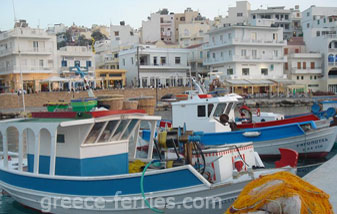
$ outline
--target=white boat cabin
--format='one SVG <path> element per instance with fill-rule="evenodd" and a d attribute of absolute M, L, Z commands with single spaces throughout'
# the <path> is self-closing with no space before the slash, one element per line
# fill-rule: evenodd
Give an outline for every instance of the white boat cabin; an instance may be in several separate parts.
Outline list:
<path fill-rule="evenodd" d="M 228 123 L 224 125 L 220 121 L 220 116 L 224 114 L 228 116 L 228 121 L 235 121 L 235 109 L 237 105 L 241 100 L 240 96 L 233 94 L 220 97 L 212 97 L 209 95 L 196 95 L 187 100 L 172 103 L 172 123 L 173 127 L 183 127 L 185 124 L 187 130 L 200 131 L 207 133 L 232 131 Z"/>
<path fill-rule="evenodd" d="M 153 147 L 152 143 L 157 121 L 162 118 L 155 116 L 148 116 L 144 114 L 118 114 L 86 119 L 46 118 L 35 118 L 19 119 L 0 121 L 0 139 L 2 138 L 3 146 L 3 168 L 11 168 L 9 163 L 11 159 L 12 148 L 17 148 L 18 164 L 18 170 L 30 172 L 36 174 L 43 174 L 69 176 L 98 176 L 124 174 L 129 172 L 128 167 L 129 161 L 136 159 L 147 161 L 152 160 Z M 140 138 L 141 129 L 150 129 L 151 133 L 149 141 Z M 146 151 L 138 151 L 136 147 L 143 146 L 147 144 Z M 10 136 L 12 131 L 18 138 L 12 142 L 8 142 L 14 138 Z M 28 166 L 25 166 L 25 159 L 28 159 Z"/>

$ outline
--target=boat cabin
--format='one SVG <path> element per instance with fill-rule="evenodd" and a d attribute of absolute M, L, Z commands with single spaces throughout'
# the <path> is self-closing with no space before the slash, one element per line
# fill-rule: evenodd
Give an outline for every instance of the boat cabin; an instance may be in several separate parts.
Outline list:
<path fill-rule="evenodd" d="M 187 130 L 202 131 L 206 133 L 219 132 L 224 132 L 231 131 L 230 124 L 224 124 L 220 122 L 220 116 L 224 114 L 228 116 L 228 121 L 235 121 L 235 109 L 237 105 L 240 101 L 241 97 L 232 93 L 231 95 L 228 95 L 220 97 L 215 97 L 203 95 L 196 95 L 187 100 L 172 103 L 172 123 L 173 127 L 183 127 L 185 124 Z"/>
<path fill-rule="evenodd" d="M 161 118 L 156 116 L 149 116 L 140 111 L 124 111 L 122 114 L 105 111 L 103 113 L 91 112 L 89 118 L 83 117 L 78 118 L 78 113 L 75 118 L 73 112 L 45 113 L 41 113 L 33 114 L 33 118 L 21 119 L 0 122 L 0 138 L 2 134 L 3 145 L 4 167 L 8 169 L 9 149 L 12 143 L 8 141 L 9 131 L 14 129 L 17 134 L 19 171 L 26 171 L 37 174 L 43 174 L 69 176 L 98 176 L 124 174 L 129 172 L 128 166 L 130 160 L 139 159 L 146 161 L 152 160 L 152 155 L 153 147 L 152 143 L 157 122 Z M 151 130 L 149 140 L 142 139 L 139 135 L 141 129 Z M 147 150 L 138 151 L 136 147 L 147 145 Z M 28 165 L 25 169 L 23 161 L 26 157 L 28 160 Z"/>

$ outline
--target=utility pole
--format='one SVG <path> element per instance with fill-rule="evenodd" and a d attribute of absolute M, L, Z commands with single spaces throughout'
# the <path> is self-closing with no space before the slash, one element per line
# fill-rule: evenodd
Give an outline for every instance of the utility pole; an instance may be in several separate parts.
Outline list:
<path fill-rule="evenodd" d="M 139 51 L 139 45 L 137 45 L 137 86 L 140 87 L 140 73 L 139 75 L 140 70 L 140 66 Z"/>

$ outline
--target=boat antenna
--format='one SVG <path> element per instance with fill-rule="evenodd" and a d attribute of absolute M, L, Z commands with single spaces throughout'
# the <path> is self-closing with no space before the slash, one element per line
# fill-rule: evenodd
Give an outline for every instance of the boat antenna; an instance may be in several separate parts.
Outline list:
<path fill-rule="evenodd" d="M 21 66 L 21 59 L 20 42 L 18 38 L 17 40 L 18 52 L 19 56 L 18 60 L 19 62 L 20 78 L 21 85 L 22 89 L 22 94 L 23 111 L 25 114 L 26 110 L 25 105 L 25 100 L 24 95 L 25 97 L 24 89 L 23 78 Z M 12 0 L 13 9 L 14 17 L 14 31 L 16 27 L 16 18 L 15 7 L 14 0 Z M 21 25 L 18 25 L 20 29 L 21 33 L 22 32 L 21 27 Z"/>

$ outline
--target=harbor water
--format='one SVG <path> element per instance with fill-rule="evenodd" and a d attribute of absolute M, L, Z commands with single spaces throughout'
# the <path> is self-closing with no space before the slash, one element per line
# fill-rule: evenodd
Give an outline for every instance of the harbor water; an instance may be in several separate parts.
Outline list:
<path fill-rule="evenodd" d="M 4 213 L 27 214 L 36 214 L 40 212 L 27 208 L 14 201 L 11 197 L 4 195 L 0 195 L 0 214 Z M 327 160 L 328 160 L 337 154 L 337 144 L 335 144 L 334 148 L 326 158 L 321 160 L 306 160 L 298 162 L 298 175 L 302 177 L 309 172 L 319 166 Z M 287 107 L 277 108 L 262 108 L 261 111 L 268 112 L 280 113 L 286 115 L 305 113 L 310 111 L 310 107 L 302 106 L 297 108 L 292 107 L 286 108 Z M 171 119 L 171 111 L 167 110 L 169 111 L 164 111 L 156 112 L 156 114 L 162 116 L 163 119 Z M 263 162 L 267 168 L 274 167 L 274 160 L 268 160 Z M 17 138 L 17 134 L 13 131 L 9 131 L 9 138 Z M 17 146 L 9 145 L 9 151 L 17 151 Z M 2 149 L 2 143 L 0 137 L 0 149 Z"/>

